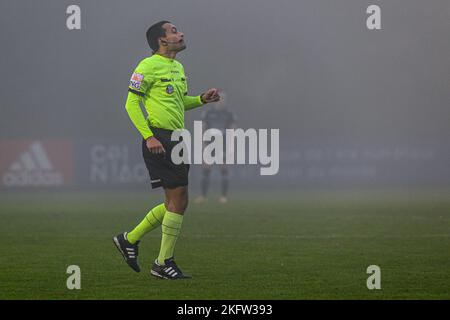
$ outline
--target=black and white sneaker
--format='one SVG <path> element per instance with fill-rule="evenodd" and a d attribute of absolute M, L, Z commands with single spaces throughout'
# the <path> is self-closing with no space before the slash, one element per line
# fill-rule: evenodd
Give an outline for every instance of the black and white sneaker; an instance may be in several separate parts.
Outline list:
<path fill-rule="evenodd" d="M 187 279 L 192 277 L 186 275 L 185 276 L 176 264 L 173 257 L 165 260 L 165 265 L 160 265 L 156 259 L 151 269 L 151 275 L 161 278 L 165 279 L 169 279 L 173 280 L 178 279 Z"/>
<path fill-rule="evenodd" d="M 119 251 L 122 255 L 125 261 L 134 271 L 139 272 L 140 272 L 140 268 L 137 262 L 138 250 L 138 246 L 139 242 L 138 240 L 135 244 L 131 244 L 126 238 L 126 232 L 122 233 L 124 234 L 120 234 L 112 238 L 115 245 Z"/>

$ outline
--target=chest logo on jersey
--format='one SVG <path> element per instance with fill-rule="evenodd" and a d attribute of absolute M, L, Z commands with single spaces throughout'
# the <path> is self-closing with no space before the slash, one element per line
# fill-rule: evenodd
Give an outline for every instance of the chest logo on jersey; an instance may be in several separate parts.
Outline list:
<path fill-rule="evenodd" d="M 130 81 L 130 85 L 131 87 L 136 89 L 140 89 L 142 81 L 143 81 L 144 76 L 142 74 L 134 73 L 133 73 L 131 78 Z"/>
<path fill-rule="evenodd" d="M 169 84 L 169 85 L 166 86 L 166 93 L 171 94 L 174 92 L 174 88 L 173 86 Z"/>

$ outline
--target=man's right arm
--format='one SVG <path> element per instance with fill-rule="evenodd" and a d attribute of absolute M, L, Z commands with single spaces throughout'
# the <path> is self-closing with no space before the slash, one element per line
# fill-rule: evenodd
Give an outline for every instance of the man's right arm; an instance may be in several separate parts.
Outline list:
<path fill-rule="evenodd" d="M 127 99 L 125 107 L 128 114 L 133 124 L 145 140 L 154 135 L 153 134 L 149 127 L 141 108 L 140 103 L 151 87 L 154 81 L 153 68 L 147 59 L 140 61 L 133 73 L 130 80 Z"/>
<path fill-rule="evenodd" d="M 128 94 L 126 105 L 125 107 L 129 116 L 131 120 L 142 136 L 146 142 L 146 145 L 150 152 L 159 154 L 165 152 L 164 148 L 160 141 L 154 137 L 153 133 L 150 129 L 140 107 L 141 96 L 131 91 Z"/>
<path fill-rule="evenodd" d="M 137 94 L 129 90 L 128 94 L 125 107 L 128 114 L 132 122 L 137 129 L 145 140 L 146 140 L 153 135 L 143 114 L 140 105 L 141 97 Z"/>
<path fill-rule="evenodd" d="M 146 60 L 142 60 L 139 64 L 132 75 L 128 90 L 129 91 L 125 107 L 128 114 L 131 120 L 146 142 L 146 147 L 153 153 L 160 153 L 165 152 L 164 148 L 159 140 L 155 138 L 145 118 L 140 106 L 140 103 L 142 99 L 146 94 L 152 85 L 154 81 L 152 66 Z"/>

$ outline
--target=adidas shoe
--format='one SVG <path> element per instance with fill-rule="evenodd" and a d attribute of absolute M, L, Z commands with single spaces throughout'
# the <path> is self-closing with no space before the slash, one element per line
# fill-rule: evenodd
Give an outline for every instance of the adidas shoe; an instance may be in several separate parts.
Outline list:
<path fill-rule="evenodd" d="M 173 257 L 165 260 L 165 265 L 160 265 L 156 259 L 151 269 L 151 275 L 161 278 L 165 279 L 169 279 L 173 280 L 178 279 L 187 279 L 192 277 L 183 274 L 182 272 L 176 264 Z"/>
<path fill-rule="evenodd" d="M 136 272 L 140 272 L 140 268 L 137 262 L 138 252 L 138 247 L 139 241 L 134 244 L 131 244 L 126 238 L 126 232 L 122 233 L 124 234 L 120 234 L 112 238 L 115 245 L 119 251 L 122 255 L 126 263 Z"/>

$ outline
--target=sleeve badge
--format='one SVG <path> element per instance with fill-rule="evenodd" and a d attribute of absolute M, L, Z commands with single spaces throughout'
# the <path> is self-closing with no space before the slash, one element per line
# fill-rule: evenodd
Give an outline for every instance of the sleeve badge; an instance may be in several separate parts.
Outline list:
<path fill-rule="evenodd" d="M 141 87 L 142 82 L 144 78 L 143 74 L 133 73 L 131 78 L 130 81 L 130 87 L 131 87 L 135 89 L 140 89 Z"/>

